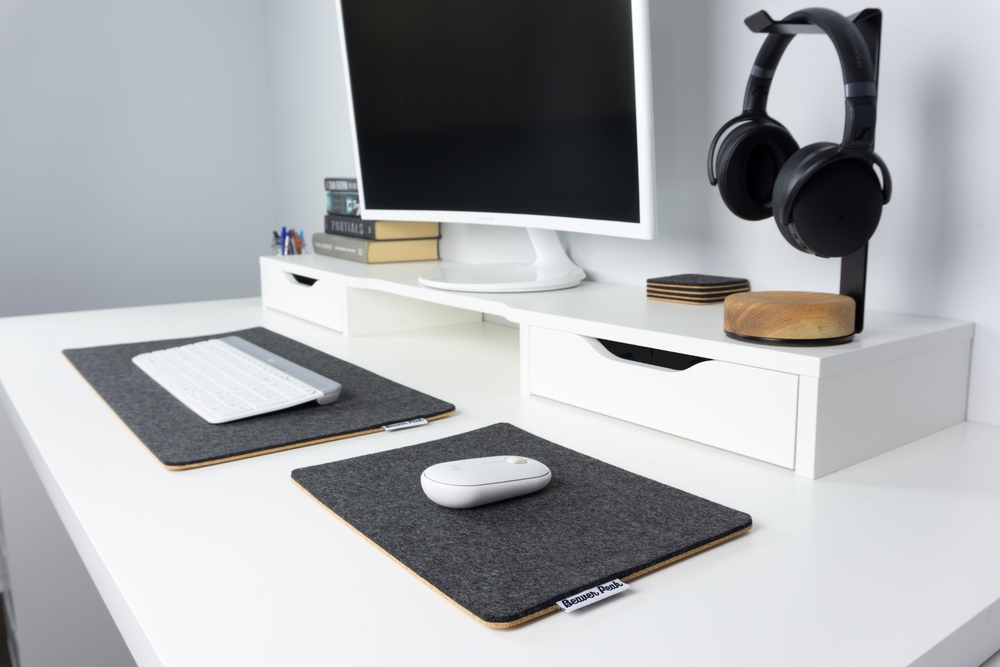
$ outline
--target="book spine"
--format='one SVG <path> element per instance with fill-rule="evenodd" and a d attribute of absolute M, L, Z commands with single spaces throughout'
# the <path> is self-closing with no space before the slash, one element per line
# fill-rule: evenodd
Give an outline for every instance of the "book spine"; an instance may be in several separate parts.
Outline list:
<path fill-rule="evenodd" d="M 360 211 L 360 201 L 358 193 L 338 192 L 327 192 L 327 213 L 341 215 L 357 215 Z"/>
<path fill-rule="evenodd" d="M 356 216 L 349 216 L 333 214 L 327 214 L 324 219 L 324 231 L 328 234 L 335 234 L 367 239 L 375 239 L 375 228 L 374 221 L 364 220 Z"/>
<path fill-rule="evenodd" d="M 334 178 L 328 178 L 324 179 L 324 186 L 326 191 L 331 192 L 347 192 L 358 193 L 358 182 L 356 178 L 350 177 L 336 177 Z"/>
<path fill-rule="evenodd" d="M 358 262 L 367 263 L 368 240 L 348 237 L 344 237 L 323 233 L 314 233 L 313 238 L 314 253 Z"/>

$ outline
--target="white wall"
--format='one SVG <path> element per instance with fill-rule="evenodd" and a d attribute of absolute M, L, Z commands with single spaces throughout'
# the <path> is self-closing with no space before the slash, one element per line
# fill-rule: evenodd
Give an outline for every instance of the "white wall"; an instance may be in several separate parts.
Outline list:
<path fill-rule="evenodd" d="M 354 159 L 347 119 L 348 112 L 343 70 L 340 65 L 335 6 L 332 0 L 296 0 L 292 2 L 265 2 L 264 18 L 270 133 L 272 172 L 271 187 L 274 201 L 275 225 L 306 229 L 310 232 L 322 231 L 326 201 L 323 180 L 327 175 L 354 174 Z"/>
<path fill-rule="evenodd" d="M 995 157 L 998 147 L 1000 71 L 994 64 L 995 26 L 1000 18 L 1000 5 L 983 0 L 941 5 L 923 0 L 886 0 L 878 4 L 884 11 L 877 151 L 889 163 L 895 192 L 870 247 L 868 309 L 977 321 L 969 415 L 972 420 L 1000 425 L 1000 313 L 994 293 L 1000 274 L 1000 230 L 996 221 Z M 653 65 L 659 209 L 658 236 L 654 243 L 563 234 L 573 257 L 594 279 L 640 285 L 650 276 L 695 272 L 747 276 L 754 289 L 838 290 L 839 261 L 813 258 L 787 245 L 770 221 L 746 222 L 729 213 L 704 175 L 708 142 L 721 124 L 739 112 L 749 68 L 763 38 L 745 28 L 742 19 L 765 6 L 754 0 L 714 0 L 699 3 L 651 0 Z M 299 155 L 273 153 L 276 214 L 298 218 L 303 199 L 286 200 L 281 193 L 292 188 L 287 176 L 309 185 L 309 197 L 316 199 L 313 183 L 327 173 L 353 174 L 339 53 L 328 0 L 270 0 L 267 4 L 269 84 L 282 86 L 280 113 L 272 90 L 271 141 L 301 149 Z M 801 145 L 819 141 L 839 141 L 843 127 L 842 75 L 830 41 L 821 36 L 801 36 L 792 41 L 776 77 L 768 110 L 789 127 Z M 516 260 L 530 253 L 523 233 L 505 228 L 447 227 L 441 251 L 448 258 L 476 261 L 505 256 Z M 794 0 L 771 0 L 765 8 L 779 18 L 805 5 Z M 823 4 L 848 15 L 865 7 L 845 0 L 832 0 Z M 309 108 L 323 108 L 329 115 L 319 118 Z"/>
<path fill-rule="evenodd" d="M 128 0 L 0 0 L 0 316 L 43 312 L 245 296 L 260 293 L 256 257 L 267 250 L 272 226 L 261 3 L 238 0 L 135 2 Z"/>
<path fill-rule="evenodd" d="M 983 1 L 941 4 L 918 0 L 886 0 L 877 4 L 884 12 L 877 151 L 887 162 L 894 180 L 893 196 L 869 249 L 868 309 L 969 320 L 977 322 L 968 416 L 971 420 L 1000 425 L 1000 312 L 995 290 L 1000 281 L 1000 227 L 997 223 L 995 154 L 1000 145 L 996 120 L 1000 106 L 1000 70 L 995 65 L 996 27 L 1000 14 L 1000 4 Z M 725 268 L 749 276 L 757 289 L 797 289 L 836 290 L 836 261 L 815 259 L 792 248 L 779 237 L 772 222 L 751 223 L 736 219 L 714 197 L 708 212 L 709 223 L 718 231 L 712 253 L 715 268 Z M 788 125 L 801 145 L 818 141 L 839 141 L 843 125 L 840 71 L 831 44 L 823 37 L 803 36 L 793 40 L 778 71 L 769 106 L 772 115 Z M 712 38 L 714 45 L 712 131 L 739 111 L 748 70 L 762 38 L 749 33 L 738 19 L 762 8 L 759 2 L 730 0 L 715 3 Z M 804 5 L 782 0 L 765 3 L 772 16 L 781 17 Z M 823 3 L 846 14 L 864 6 L 839 0 Z"/>

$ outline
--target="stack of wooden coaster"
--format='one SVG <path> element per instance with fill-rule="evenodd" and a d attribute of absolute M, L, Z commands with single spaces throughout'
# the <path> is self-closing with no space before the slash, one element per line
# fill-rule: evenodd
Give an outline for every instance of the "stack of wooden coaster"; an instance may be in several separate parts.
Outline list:
<path fill-rule="evenodd" d="M 679 275 L 651 278 L 647 280 L 647 297 L 652 299 L 690 304 L 705 304 L 722 302 L 730 294 L 749 291 L 749 281 L 741 278 L 724 277 L 699 274 L 679 274 Z"/>

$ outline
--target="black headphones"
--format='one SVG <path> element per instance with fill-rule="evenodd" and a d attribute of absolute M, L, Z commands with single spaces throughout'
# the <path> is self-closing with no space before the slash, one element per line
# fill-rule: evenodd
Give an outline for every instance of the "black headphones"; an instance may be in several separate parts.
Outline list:
<path fill-rule="evenodd" d="M 766 112 L 767 97 L 778 62 L 794 35 L 771 33 L 766 38 L 754 62 L 745 93 L 742 113 L 722 126 L 711 142 L 708 158 L 709 182 L 717 186 L 724 202 L 735 215 L 748 220 L 761 220 L 773 216 L 782 235 L 797 249 L 822 257 L 843 257 L 863 248 L 876 230 L 883 205 L 890 201 L 891 179 L 885 163 L 874 152 L 877 89 L 875 65 L 862 34 L 849 19 L 829 9 L 813 8 L 792 13 L 782 21 L 814 24 L 830 37 L 839 56 L 845 84 L 845 128 L 842 143 L 819 142 L 800 148 L 785 126 L 769 117 Z M 712 159 L 721 135 L 735 125 L 739 125 L 720 144 L 714 166 Z M 877 165 L 882 176 L 881 183 L 872 165 Z"/>

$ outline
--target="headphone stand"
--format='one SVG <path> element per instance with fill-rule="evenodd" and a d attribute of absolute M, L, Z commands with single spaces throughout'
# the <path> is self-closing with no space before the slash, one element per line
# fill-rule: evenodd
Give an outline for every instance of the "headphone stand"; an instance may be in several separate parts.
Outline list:
<path fill-rule="evenodd" d="M 867 242 L 862 248 L 841 258 L 840 288 L 839 295 L 813 292 L 748 292 L 731 295 L 725 300 L 724 327 L 726 335 L 734 339 L 761 344 L 803 346 L 820 346 L 846 343 L 863 330 L 865 302 L 868 246 Z M 763 10 L 746 18 L 745 23 L 752 32 L 787 34 L 824 34 L 818 26 L 805 22 L 776 21 Z M 859 29 L 871 54 L 877 79 L 879 61 L 882 14 L 880 9 L 868 8 L 848 17 Z"/>
<path fill-rule="evenodd" d="M 854 332 L 859 333 L 863 330 L 864 320 L 866 281 L 868 244 L 865 244 L 861 249 L 841 259 L 840 294 L 853 298 L 855 305 Z"/>
<path fill-rule="evenodd" d="M 822 34 L 822 30 L 818 27 L 806 22 L 776 21 L 765 11 L 761 10 L 745 19 L 744 23 L 754 33 L 802 34 Z M 874 8 L 868 8 L 847 17 L 851 21 L 858 27 L 864 37 L 872 57 L 877 73 L 878 69 L 882 13 L 880 9 Z"/>

